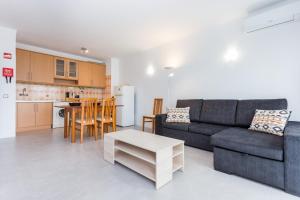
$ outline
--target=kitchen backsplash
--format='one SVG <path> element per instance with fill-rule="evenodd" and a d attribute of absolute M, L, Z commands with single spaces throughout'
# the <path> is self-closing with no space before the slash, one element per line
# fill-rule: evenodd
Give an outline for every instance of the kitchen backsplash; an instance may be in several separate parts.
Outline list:
<path fill-rule="evenodd" d="M 111 96 L 111 78 L 110 76 L 106 76 L 106 85 L 105 89 L 93 88 L 76 87 L 60 86 L 37 85 L 31 84 L 22 84 L 18 83 L 16 87 L 17 96 L 17 100 L 64 100 L 65 98 L 65 94 L 66 92 L 70 92 L 83 98 L 89 97 L 96 98 L 100 98 L 98 99 L 109 97 Z M 25 96 L 21 95 L 25 94 Z"/>

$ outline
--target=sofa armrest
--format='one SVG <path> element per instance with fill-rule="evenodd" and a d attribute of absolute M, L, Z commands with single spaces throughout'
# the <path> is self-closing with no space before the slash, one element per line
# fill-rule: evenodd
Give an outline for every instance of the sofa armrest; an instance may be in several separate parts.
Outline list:
<path fill-rule="evenodd" d="M 288 122 L 287 126 L 284 133 L 284 151 L 285 173 L 285 188 L 286 192 L 297 195 L 300 195 L 300 122 Z"/>
<path fill-rule="evenodd" d="M 162 135 L 162 126 L 164 121 L 165 123 L 167 116 L 167 114 L 158 114 L 160 115 L 156 115 L 155 118 L 155 133 L 161 135 Z"/>

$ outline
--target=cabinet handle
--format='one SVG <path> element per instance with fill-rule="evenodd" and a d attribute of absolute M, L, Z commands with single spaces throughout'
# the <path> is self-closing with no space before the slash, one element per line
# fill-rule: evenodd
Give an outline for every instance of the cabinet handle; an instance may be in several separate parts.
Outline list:
<path fill-rule="evenodd" d="M 27 75 L 27 79 L 30 80 L 30 72 L 28 72 Z"/>
<path fill-rule="evenodd" d="M 30 72 L 30 80 L 32 80 L 32 72 Z"/>
<path fill-rule="evenodd" d="M 36 104 L 36 112 L 38 112 L 38 104 Z"/>

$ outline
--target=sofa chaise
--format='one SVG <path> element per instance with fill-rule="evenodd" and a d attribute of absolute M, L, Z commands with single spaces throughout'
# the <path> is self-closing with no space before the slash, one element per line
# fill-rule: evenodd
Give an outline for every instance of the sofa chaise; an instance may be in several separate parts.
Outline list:
<path fill-rule="evenodd" d="M 156 134 L 179 139 L 184 140 L 186 145 L 214 152 L 214 168 L 219 171 L 240 176 L 278 188 L 282 189 L 289 193 L 300 196 L 300 122 L 288 122 L 284 132 L 284 136 L 280 136 L 249 130 L 256 109 L 273 110 L 287 109 L 287 99 L 251 100 L 209 100 L 195 99 L 193 100 L 177 100 L 177 107 L 190 107 L 190 124 L 176 123 L 166 123 L 166 114 L 156 115 Z"/>

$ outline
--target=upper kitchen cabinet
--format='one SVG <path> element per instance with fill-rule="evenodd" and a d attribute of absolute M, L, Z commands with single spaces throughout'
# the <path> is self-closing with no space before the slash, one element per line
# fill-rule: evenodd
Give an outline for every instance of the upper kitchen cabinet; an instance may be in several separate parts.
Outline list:
<path fill-rule="evenodd" d="M 97 87 L 104 88 L 106 84 L 106 68 L 104 64 L 98 64 L 94 63 L 92 66 L 92 78 L 93 84 L 91 84 L 95 87 Z"/>
<path fill-rule="evenodd" d="M 54 83 L 54 73 L 53 66 L 54 60 L 53 56 L 32 52 L 31 53 L 31 80 L 32 82 L 41 83 Z"/>
<path fill-rule="evenodd" d="M 55 78 L 59 79 L 70 80 L 78 80 L 78 62 L 73 60 L 71 60 L 64 58 L 60 58 L 56 57 L 55 60 L 55 67 L 54 65 L 55 71 Z"/>
<path fill-rule="evenodd" d="M 30 52 L 28 51 L 23 50 L 19 49 L 16 49 L 16 64 L 17 68 L 16 79 L 18 81 L 30 81 L 30 75 L 31 77 L 30 70 Z"/>
<path fill-rule="evenodd" d="M 55 57 L 55 78 L 65 78 L 67 74 L 66 71 L 66 63 L 64 58 L 59 58 Z"/>
<path fill-rule="evenodd" d="M 18 49 L 16 51 L 16 72 L 17 82 L 41 84 L 59 85 L 70 86 L 80 86 L 100 88 L 105 88 L 106 68 L 105 64 L 80 61 L 75 60 L 61 57 L 55 57 L 50 55 Z"/>
<path fill-rule="evenodd" d="M 105 86 L 106 68 L 104 64 L 100 64 L 88 62 L 80 62 L 79 67 L 79 78 L 78 82 L 80 86 L 95 87 L 100 88 L 104 88 Z"/>
<path fill-rule="evenodd" d="M 37 53 L 19 49 L 17 49 L 16 59 L 17 75 L 16 73 L 17 81 L 23 82 L 42 83 L 48 84 L 46 83 L 53 83 L 53 76 L 54 78 L 53 69 L 53 57 L 49 55 Z"/>
<path fill-rule="evenodd" d="M 67 62 L 67 74 L 69 79 L 78 80 L 78 63 L 77 61 L 69 60 Z"/>
<path fill-rule="evenodd" d="M 87 86 L 91 87 L 92 85 L 91 77 L 92 73 L 92 70 L 91 63 L 85 62 L 79 62 L 79 77 L 78 84 L 81 86 Z"/>

